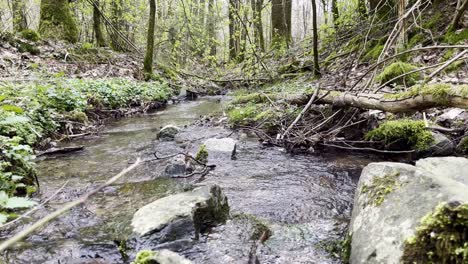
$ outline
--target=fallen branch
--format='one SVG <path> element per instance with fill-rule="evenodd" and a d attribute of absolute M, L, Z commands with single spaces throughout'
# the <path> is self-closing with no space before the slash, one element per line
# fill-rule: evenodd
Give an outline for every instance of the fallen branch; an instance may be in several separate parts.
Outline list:
<path fill-rule="evenodd" d="M 372 148 L 361 148 L 355 147 L 349 146 L 351 147 L 342 146 L 326 143 L 319 143 L 324 146 L 336 148 L 341 149 L 352 150 L 363 151 L 367 151 L 379 153 L 388 154 L 408 154 L 416 152 L 414 150 L 402 151 L 401 151 L 381 150 Z"/>
<path fill-rule="evenodd" d="M 97 193 L 104 188 L 110 185 L 120 179 L 120 178 L 140 165 L 141 161 L 139 157 L 134 164 L 127 168 L 123 170 L 118 174 L 113 177 L 106 182 L 87 194 L 82 195 L 79 199 L 73 201 L 66 204 L 61 208 L 41 219 L 32 225 L 0 244 L 0 252 L 2 252 L 29 235 L 49 222 L 55 219 L 66 212 L 75 207 L 86 202 L 91 196 Z"/>
<path fill-rule="evenodd" d="M 465 50 L 460 53 L 448 61 L 443 65 L 431 74 L 425 81 L 425 83 L 429 82 L 429 81 L 446 68 L 451 64 L 453 63 L 464 56 L 468 51 L 466 48 Z"/>
<path fill-rule="evenodd" d="M 77 146 L 75 147 L 71 147 L 55 148 L 51 148 L 37 154 L 36 156 L 41 156 L 57 154 L 63 154 L 73 152 L 80 151 L 84 149 L 84 146 Z"/>

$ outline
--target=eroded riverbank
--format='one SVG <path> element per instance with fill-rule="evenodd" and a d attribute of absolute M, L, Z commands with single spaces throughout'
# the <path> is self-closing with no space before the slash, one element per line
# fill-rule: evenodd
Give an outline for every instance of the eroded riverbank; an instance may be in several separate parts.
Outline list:
<path fill-rule="evenodd" d="M 228 198 L 232 215 L 246 214 L 264 222 L 272 231 L 272 235 L 257 251 L 257 257 L 260 263 L 339 263 L 318 246 L 321 242 L 340 238 L 343 234 L 350 217 L 354 191 L 360 170 L 372 160 L 366 157 L 332 154 L 320 156 L 291 156 L 280 148 L 269 148 L 261 146 L 255 138 L 249 138 L 238 145 L 236 160 L 222 158 L 209 160 L 218 166 L 199 185 L 219 184 Z M 40 200 L 47 198 L 66 183 L 62 192 L 46 205 L 46 209 L 36 213 L 31 221 L 43 216 L 64 204 L 89 191 L 125 167 L 137 157 L 151 157 L 154 152 L 166 155 L 188 150 L 193 153 L 208 138 L 230 137 L 238 139 L 239 135 L 221 127 L 214 127 L 210 125 L 188 125 L 201 117 L 222 112 L 219 96 L 170 106 L 163 111 L 148 115 L 123 119 L 109 125 L 101 135 L 74 141 L 69 145 L 85 145 L 85 150 L 74 154 L 50 157 L 39 162 L 41 190 Z M 136 253 L 124 243 L 131 233 L 130 220 L 137 209 L 159 198 L 191 188 L 190 183 L 195 179 L 172 179 L 163 176 L 167 161 L 145 163 L 119 183 L 109 187 L 85 205 L 74 209 L 2 256 L 7 263 L 126 263 Z M 180 252 L 196 263 L 244 263 L 248 260 L 252 241 L 244 237 L 242 231 L 247 228 L 242 221 L 229 221 L 226 225 L 215 228 L 191 247 Z M 173 142 L 160 142 L 155 139 L 159 128 L 168 124 L 186 126 Z M 10 232 L 3 232 L 2 237 L 6 238 Z M 22 230 L 21 226 L 11 231 Z"/>

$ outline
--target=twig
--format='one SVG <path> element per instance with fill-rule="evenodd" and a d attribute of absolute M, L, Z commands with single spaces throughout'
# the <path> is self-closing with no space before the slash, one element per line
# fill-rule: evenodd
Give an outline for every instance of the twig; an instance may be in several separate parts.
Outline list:
<path fill-rule="evenodd" d="M 443 65 L 431 74 L 425 81 L 425 83 L 429 82 L 429 81 L 443 70 L 451 64 L 457 60 L 465 55 L 468 51 L 468 49 L 466 49 L 448 61 Z"/>
<path fill-rule="evenodd" d="M 307 104 L 296 118 L 286 130 L 280 137 L 281 141 L 299 121 L 302 117 L 308 110 L 311 106 L 319 93 L 320 88 L 318 87 L 317 87 L 314 92 L 314 93 Z"/>
<path fill-rule="evenodd" d="M 402 151 L 396 151 L 384 150 L 380 150 L 372 148 L 367 148 L 349 147 L 341 146 L 332 144 L 324 143 L 319 143 L 325 146 L 337 148 L 342 149 L 352 150 L 369 151 L 378 153 L 391 154 L 397 154 L 414 153 L 415 151 L 416 150 Z"/>
<path fill-rule="evenodd" d="M 44 225 L 58 217 L 69 210 L 77 206 L 86 202 L 89 198 L 91 196 L 99 192 L 99 191 L 113 183 L 129 172 L 136 168 L 141 163 L 141 159 L 139 157 L 134 164 L 127 168 L 123 170 L 118 174 L 113 177 L 106 182 L 87 194 L 83 195 L 78 199 L 74 201 L 70 202 L 66 204 L 61 208 L 41 219 L 29 227 L 18 233 L 11 238 L 7 240 L 0 244 L 0 252 L 1 252 L 12 246 L 14 244 L 26 237 Z"/>

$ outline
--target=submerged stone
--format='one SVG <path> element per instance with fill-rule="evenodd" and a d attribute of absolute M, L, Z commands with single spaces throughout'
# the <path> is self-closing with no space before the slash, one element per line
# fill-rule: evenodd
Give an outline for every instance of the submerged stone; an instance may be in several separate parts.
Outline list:
<path fill-rule="evenodd" d="M 197 188 L 191 191 L 165 197 L 145 206 L 141 208 L 135 213 L 131 224 L 133 228 L 133 232 L 142 240 L 146 240 L 152 243 L 160 243 L 173 241 L 191 236 L 198 238 L 199 233 L 204 231 L 205 229 L 225 222 L 229 215 L 229 207 L 227 198 L 222 192 L 220 186 L 214 185 Z"/>
<path fill-rule="evenodd" d="M 169 177 L 178 177 L 186 175 L 187 173 L 191 173 L 193 170 L 193 164 L 189 162 L 186 162 L 185 156 L 183 155 L 177 155 L 171 159 L 165 169 L 165 175 Z"/>
<path fill-rule="evenodd" d="M 179 133 L 180 129 L 178 127 L 171 125 L 167 125 L 160 130 L 157 135 L 157 138 L 161 140 L 174 140 L 175 136 Z"/>
<path fill-rule="evenodd" d="M 423 217 L 430 213 L 441 203 L 449 203 L 455 201 L 462 203 L 468 203 L 468 159 L 453 157 L 445 157 L 443 158 L 430 158 L 419 160 L 415 166 L 399 163 L 386 162 L 369 164 L 363 171 L 356 192 L 350 228 L 352 236 L 350 263 L 401 263 L 403 254 L 405 241 L 414 235 Z"/>
<path fill-rule="evenodd" d="M 432 133 L 434 140 L 433 144 L 431 145 L 427 151 L 428 154 L 432 156 L 447 156 L 453 154 L 455 150 L 455 146 L 453 142 L 447 137 L 441 133 L 433 132 Z"/>

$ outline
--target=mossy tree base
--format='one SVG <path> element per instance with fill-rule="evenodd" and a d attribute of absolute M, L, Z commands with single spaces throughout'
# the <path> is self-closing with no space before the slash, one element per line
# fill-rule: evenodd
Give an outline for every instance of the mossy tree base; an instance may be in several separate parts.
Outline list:
<path fill-rule="evenodd" d="M 39 28 L 39 32 L 43 38 L 65 40 L 71 43 L 76 43 L 78 40 L 78 31 L 75 20 L 72 14 L 70 9 L 68 0 L 41 0 L 41 11 Z"/>

